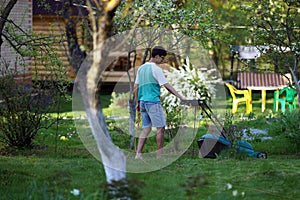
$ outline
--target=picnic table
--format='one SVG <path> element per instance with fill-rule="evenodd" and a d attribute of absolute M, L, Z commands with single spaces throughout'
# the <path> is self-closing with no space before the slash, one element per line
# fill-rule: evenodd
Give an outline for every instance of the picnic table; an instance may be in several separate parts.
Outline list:
<path fill-rule="evenodd" d="M 264 112 L 266 107 L 266 90 L 270 91 L 279 90 L 288 85 L 289 83 L 288 79 L 282 75 L 274 73 L 265 73 L 245 72 L 239 72 L 237 75 L 237 87 L 240 89 L 248 89 L 251 98 L 250 105 L 250 109 L 252 112 L 252 90 L 260 90 L 261 92 L 261 98 L 262 104 L 261 108 L 262 112 Z"/>

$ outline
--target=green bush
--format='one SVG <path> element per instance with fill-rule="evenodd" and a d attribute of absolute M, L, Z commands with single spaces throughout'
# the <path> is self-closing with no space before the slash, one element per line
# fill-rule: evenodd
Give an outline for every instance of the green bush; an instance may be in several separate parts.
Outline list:
<path fill-rule="evenodd" d="M 4 144 L 5 147 L 10 146 L 19 148 L 32 147 L 32 143 L 34 138 L 40 129 L 49 127 L 54 122 L 48 119 L 53 111 L 57 114 L 61 108 L 59 106 L 60 98 L 65 95 L 67 86 L 69 82 L 68 78 L 69 68 L 64 65 L 59 55 L 57 55 L 57 45 L 52 45 L 61 43 L 61 38 L 53 35 L 52 30 L 47 34 L 34 34 L 30 31 L 20 30 L 20 27 L 13 23 L 7 21 L 5 25 L 7 34 L 11 36 L 8 43 L 12 54 L 8 57 L 1 57 L 0 66 L 0 99 L 1 103 L 0 114 L 0 139 Z M 30 82 L 28 85 L 27 78 L 30 73 Z M 41 72 L 41 66 L 43 66 L 43 72 Z M 17 81 L 22 83 L 16 83 Z"/>
<path fill-rule="evenodd" d="M 57 121 L 50 118 L 52 109 L 58 105 L 59 92 L 55 84 L 52 88 L 44 89 L 37 89 L 30 85 L 16 83 L 13 76 L 6 75 L 0 78 L 0 97 L 1 101 L 0 110 L 0 141 L 7 147 L 15 147 L 19 149 L 26 148 L 31 148 L 33 145 L 33 140 L 40 129 L 47 128 Z"/>
<path fill-rule="evenodd" d="M 275 120 L 270 124 L 269 135 L 286 142 L 288 142 L 291 144 L 287 144 L 291 149 L 292 152 L 295 151 L 299 152 L 300 148 L 300 111 L 298 110 L 294 110 L 294 111 L 279 115 L 277 119 Z"/>

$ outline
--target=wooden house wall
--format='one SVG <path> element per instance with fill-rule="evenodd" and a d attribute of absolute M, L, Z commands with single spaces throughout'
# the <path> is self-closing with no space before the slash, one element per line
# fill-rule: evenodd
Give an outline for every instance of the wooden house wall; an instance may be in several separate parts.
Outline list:
<path fill-rule="evenodd" d="M 34 15 L 33 18 L 33 27 L 32 29 L 34 33 L 39 35 L 42 36 L 51 38 L 55 41 L 52 45 L 52 47 L 56 49 L 55 52 L 60 60 L 62 61 L 63 65 L 62 67 L 67 69 L 66 79 L 74 79 L 75 77 L 72 68 L 69 63 L 67 55 L 68 50 L 67 45 L 66 38 L 64 32 L 65 28 L 62 19 L 55 15 Z M 50 66 L 46 66 L 42 64 L 38 63 L 39 64 L 35 64 L 35 68 L 38 72 L 37 80 L 38 79 L 43 80 L 47 80 L 51 79 L 51 73 L 59 73 L 59 69 L 54 69 Z"/>
<path fill-rule="evenodd" d="M 66 39 L 64 32 L 65 30 L 64 26 L 63 19 L 55 15 L 33 15 L 33 32 L 37 34 L 47 35 L 51 34 L 51 37 L 56 37 L 56 40 L 60 40 L 63 42 L 58 42 L 53 44 L 56 49 L 56 53 L 63 63 L 63 66 L 68 69 L 68 78 L 73 81 L 76 78 L 72 67 L 69 63 L 67 55 L 68 49 Z M 129 80 L 127 76 L 126 68 L 127 62 L 127 52 L 117 55 L 115 55 L 116 59 L 111 65 L 107 67 L 105 71 L 102 75 L 102 82 L 111 82 L 113 83 L 121 81 L 122 82 L 128 82 Z M 48 68 L 42 65 L 37 65 L 36 68 L 38 71 L 40 80 L 49 80 L 51 72 Z M 84 31 L 80 23 L 77 28 L 78 32 L 77 32 L 80 44 L 83 44 L 84 41 L 82 37 Z M 141 56 L 138 55 L 136 61 L 136 66 L 139 66 L 141 63 Z M 133 57 L 131 57 L 131 61 L 133 62 Z M 133 74 L 133 72 L 130 73 Z"/>

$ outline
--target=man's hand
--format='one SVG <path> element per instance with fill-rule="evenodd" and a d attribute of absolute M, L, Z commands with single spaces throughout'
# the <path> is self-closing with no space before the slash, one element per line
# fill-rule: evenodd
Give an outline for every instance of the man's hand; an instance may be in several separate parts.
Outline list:
<path fill-rule="evenodd" d="M 183 101 L 188 100 L 184 97 L 182 96 L 181 95 L 180 100 Z"/>
<path fill-rule="evenodd" d="M 176 96 L 181 100 L 184 100 L 186 98 L 184 97 L 180 94 L 168 83 L 167 83 L 163 85 L 165 86 L 164 87 L 172 94 Z"/>

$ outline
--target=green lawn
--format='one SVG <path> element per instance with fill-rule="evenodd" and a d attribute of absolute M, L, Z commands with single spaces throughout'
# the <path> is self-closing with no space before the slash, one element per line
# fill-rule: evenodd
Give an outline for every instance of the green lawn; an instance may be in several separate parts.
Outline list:
<path fill-rule="evenodd" d="M 240 105 L 239 111 L 234 117 L 232 122 L 246 128 L 274 129 L 271 134 L 273 140 L 263 142 L 256 140 L 251 142 L 255 150 L 268 152 L 268 159 L 265 160 L 241 156 L 231 156 L 225 153 L 216 159 L 204 159 L 199 157 L 196 141 L 200 134 L 205 134 L 206 128 L 201 125 L 196 139 L 186 153 L 170 165 L 159 170 L 146 173 L 127 173 L 127 177 L 138 187 L 143 199 L 155 199 L 159 200 L 164 199 L 177 200 L 186 199 L 266 199 L 274 200 L 289 199 L 300 199 L 300 154 L 292 142 L 282 135 L 275 125 L 268 123 L 267 118 L 274 115 L 271 111 L 273 102 L 269 99 L 267 103 L 267 111 L 261 114 L 259 94 L 254 98 L 253 107 L 255 114 L 253 118 L 243 113 L 246 105 Z M 64 105 L 66 119 L 60 121 L 58 130 L 54 127 L 39 133 L 35 140 L 36 147 L 31 150 L 22 151 L 13 149 L 5 150 L 1 148 L 0 165 L 0 199 L 6 200 L 17 199 L 105 199 L 104 189 L 105 175 L 102 164 L 87 151 L 81 142 L 72 117 L 70 105 Z M 129 137 L 112 129 L 112 135 L 115 142 L 125 148 Z M 107 107 L 110 96 L 103 96 L 105 102 L 104 113 L 108 113 L 112 111 Z M 145 150 L 155 147 L 155 140 L 150 139 L 146 144 Z M 77 197 L 70 192 L 77 188 L 80 193 Z M 230 102 L 228 98 L 227 107 L 230 112 Z M 61 136 L 65 136 L 68 140 L 60 140 Z M 168 135 L 165 140 L 168 141 Z"/>
<path fill-rule="evenodd" d="M 188 199 L 189 196 L 192 199 L 233 199 L 234 197 L 238 199 L 300 199 L 300 193 L 299 189 L 300 183 L 300 164 L 299 157 L 291 156 L 270 156 L 267 160 L 253 159 L 238 160 L 234 159 L 203 159 L 196 156 L 183 156 L 171 165 L 160 170 L 152 172 L 140 174 L 127 174 L 128 179 L 137 179 L 145 184 L 140 191 L 144 199 Z M 39 156 L 15 156 L 11 157 L 1 156 L 0 174 L 0 187 L 1 195 L 0 199 L 81 199 L 91 199 L 94 194 L 101 191 L 100 185 L 105 179 L 103 168 L 100 162 L 89 156 L 85 158 L 80 157 L 74 158 L 59 156 L 55 157 Z M 79 189 L 81 194 L 79 196 L 75 196 L 70 193 L 73 189 Z M 189 195 L 186 193 L 189 189 Z"/>

